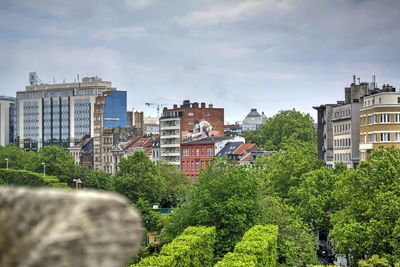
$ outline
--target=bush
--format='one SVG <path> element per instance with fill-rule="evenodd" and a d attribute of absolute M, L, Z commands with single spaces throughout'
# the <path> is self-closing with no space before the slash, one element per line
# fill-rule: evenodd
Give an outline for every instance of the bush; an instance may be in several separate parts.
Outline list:
<path fill-rule="evenodd" d="M 215 265 L 215 267 L 256 267 L 257 265 L 257 257 L 254 255 L 248 255 L 240 253 L 230 252 L 224 256 L 223 260 L 222 260 Z"/>
<path fill-rule="evenodd" d="M 0 180 L 4 181 L 4 184 L 10 185 L 21 186 L 33 186 L 31 187 L 47 186 L 61 188 L 68 188 L 68 185 L 65 183 L 61 183 L 57 177 L 51 176 L 47 176 L 44 178 L 42 174 L 32 172 L 24 170 L 4 169 L 0 169 Z"/>
<path fill-rule="evenodd" d="M 236 244 L 233 255 L 228 253 L 216 266 L 231 266 L 235 259 L 239 259 L 238 265 L 232 265 L 234 266 L 246 266 L 246 262 L 249 261 L 248 266 L 272 266 L 276 266 L 278 257 L 277 252 L 278 226 L 272 225 L 263 226 L 259 225 L 256 225 L 246 232 L 243 237 L 241 241 Z M 254 256 L 255 261 L 254 265 L 252 265 L 252 260 Z M 245 261 L 242 265 L 241 261 Z M 248 256 L 253 256 L 249 258 Z"/>
<path fill-rule="evenodd" d="M 160 256 L 156 257 L 149 257 L 145 258 L 136 265 L 133 265 L 138 267 L 163 266 L 173 266 L 177 267 L 196 266 L 212 266 L 213 262 L 213 251 L 216 233 L 214 227 L 206 227 L 203 226 L 199 227 L 187 227 L 184 232 L 170 243 L 164 246 L 161 251 Z"/>

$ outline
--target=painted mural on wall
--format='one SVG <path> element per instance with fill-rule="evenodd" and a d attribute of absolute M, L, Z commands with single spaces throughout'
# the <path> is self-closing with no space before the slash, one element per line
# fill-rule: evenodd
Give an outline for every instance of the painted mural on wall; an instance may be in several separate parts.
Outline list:
<path fill-rule="evenodd" d="M 194 128 L 192 132 L 190 132 L 183 137 L 183 142 L 195 141 L 200 140 L 204 138 L 206 138 L 212 135 L 212 131 L 213 131 L 212 125 L 208 122 L 203 120 L 204 121 L 200 121 L 200 122 L 196 120 L 194 123 Z"/>

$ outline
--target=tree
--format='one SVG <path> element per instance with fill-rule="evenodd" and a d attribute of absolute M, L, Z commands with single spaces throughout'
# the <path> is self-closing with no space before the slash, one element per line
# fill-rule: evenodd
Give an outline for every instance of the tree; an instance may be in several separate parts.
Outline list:
<path fill-rule="evenodd" d="M 256 158 L 255 165 L 262 170 L 265 183 L 265 192 L 267 195 L 276 196 L 285 200 L 290 198 L 289 192 L 294 190 L 301 184 L 301 177 L 304 173 L 321 168 L 322 164 L 317 156 L 316 146 L 311 143 L 297 140 L 292 137 L 282 144 L 282 150 L 274 154 Z"/>
<path fill-rule="evenodd" d="M 176 166 L 166 163 L 162 162 L 157 165 L 159 172 L 164 184 L 165 188 L 161 201 L 161 207 L 176 207 L 178 204 L 187 199 L 189 192 L 191 188 L 191 182 L 187 176 L 187 175 L 182 172 L 176 168 Z"/>
<path fill-rule="evenodd" d="M 278 113 L 272 117 L 267 119 L 266 123 L 262 125 L 253 133 L 245 134 L 247 142 L 255 143 L 266 150 L 278 150 L 282 149 L 284 142 L 290 138 L 295 138 L 296 140 L 313 143 L 316 147 L 316 131 L 314 126 L 312 117 L 308 114 L 306 114 L 293 110 L 285 110 Z"/>
<path fill-rule="evenodd" d="M 7 164 L 6 157 L 8 160 L 8 165 L 9 169 L 23 170 L 29 170 L 33 171 L 32 166 L 37 163 L 38 159 L 37 153 L 33 152 L 27 152 L 19 148 L 13 144 L 9 144 L 4 147 L 0 146 L 0 168 L 6 168 Z"/>
<path fill-rule="evenodd" d="M 164 189 L 164 185 L 157 168 L 147 155 L 140 151 L 135 151 L 134 153 L 125 158 L 122 158 L 119 166 L 120 170 L 115 177 L 115 190 L 129 198 L 134 203 L 140 199 L 138 198 L 152 202 L 160 202 Z"/>
<path fill-rule="evenodd" d="M 97 189 L 107 191 L 114 191 L 114 183 L 113 178 L 111 178 L 109 174 L 103 171 L 99 170 L 94 170 L 92 171 L 88 171 L 84 177 L 83 180 L 83 186 L 86 188 Z"/>
<path fill-rule="evenodd" d="M 303 222 L 301 218 L 297 216 L 294 208 L 282 202 L 279 198 L 267 196 L 263 199 L 262 218 L 261 216 L 259 223 L 266 225 L 271 224 L 278 225 L 279 229 L 278 244 L 278 251 L 279 263 L 289 266 L 304 266 L 317 263 L 315 238 L 307 224 Z"/>
<path fill-rule="evenodd" d="M 69 184 L 69 186 L 75 186 L 73 179 L 82 178 L 82 176 L 84 171 L 82 166 L 76 165 L 74 159 L 69 153 L 69 152 L 57 146 L 45 146 L 38 152 L 38 156 L 32 164 L 30 170 L 39 173 L 44 173 L 44 166 L 41 164 L 45 162 L 46 174 L 56 176 L 62 182 Z"/>
<path fill-rule="evenodd" d="M 140 200 L 136 201 L 135 206 L 137 208 L 141 215 L 143 222 L 144 225 L 147 231 L 150 232 L 159 231 L 160 229 L 160 221 L 161 223 L 160 217 L 152 211 L 150 207 L 151 203 L 148 201 L 142 199 L 138 199 Z"/>
<path fill-rule="evenodd" d="M 333 194 L 342 208 L 333 214 L 331 221 L 333 228 L 330 234 L 337 254 L 346 256 L 350 266 L 356 266 L 359 260 L 369 258 L 376 254 L 386 257 L 389 261 L 392 264 L 400 260 L 399 250 L 400 222 L 400 150 L 393 147 L 385 148 L 381 147 L 369 155 L 369 161 L 360 163 L 356 170 L 345 175 L 339 180 Z"/>
<path fill-rule="evenodd" d="M 257 175 L 256 170 L 242 166 L 238 167 L 233 163 L 224 158 L 214 158 L 212 162 L 200 173 L 197 184 L 194 187 L 189 196 L 189 202 L 183 204 L 170 215 L 170 219 L 166 223 L 164 233 L 169 239 L 180 233 L 188 226 L 204 225 L 207 226 L 216 226 L 217 236 L 216 241 L 215 252 L 218 258 L 232 250 L 234 246 L 240 239 L 243 234 L 257 222 L 261 209 L 261 182 Z"/>

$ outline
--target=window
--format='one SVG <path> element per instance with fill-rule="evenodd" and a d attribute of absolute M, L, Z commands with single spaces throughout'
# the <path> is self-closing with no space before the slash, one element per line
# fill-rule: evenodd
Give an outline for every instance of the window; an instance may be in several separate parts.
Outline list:
<path fill-rule="evenodd" d="M 381 133 L 380 136 L 380 141 L 382 142 L 386 142 L 390 141 L 390 133 Z"/>
<path fill-rule="evenodd" d="M 399 123 L 400 121 L 400 114 L 395 114 L 395 122 Z"/>
<path fill-rule="evenodd" d="M 368 124 L 370 125 L 375 123 L 375 116 L 373 115 L 369 115 L 368 118 Z"/>
<path fill-rule="evenodd" d="M 185 171 L 186 169 L 185 168 L 186 166 L 184 160 L 182 163 L 182 170 Z"/>
<path fill-rule="evenodd" d="M 185 156 L 189 156 L 189 149 L 183 149 L 183 154 L 184 158 Z"/>
<path fill-rule="evenodd" d="M 211 148 L 207 148 L 207 156 L 213 156 L 213 152 Z"/>
<path fill-rule="evenodd" d="M 188 112 L 188 116 L 194 116 L 194 113 L 192 112 Z"/>
<path fill-rule="evenodd" d="M 194 171 L 195 170 L 194 166 L 194 162 L 192 162 L 191 166 L 192 164 L 192 166 L 191 170 Z"/>
<path fill-rule="evenodd" d="M 400 141 L 400 132 L 396 132 L 398 133 L 395 133 L 395 141 Z"/>
<path fill-rule="evenodd" d="M 200 155 L 199 148 L 196 148 L 196 157 L 199 157 Z"/>
<path fill-rule="evenodd" d="M 373 143 L 374 141 L 374 134 L 368 134 L 368 141 L 369 143 Z"/>
<path fill-rule="evenodd" d="M 390 122 L 390 114 L 381 114 L 380 117 L 380 122 L 382 123 L 386 123 Z"/>
<path fill-rule="evenodd" d="M 200 163 L 198 162 L 196 162 L 196 171 L 199 171 L 200 165 Z"/>

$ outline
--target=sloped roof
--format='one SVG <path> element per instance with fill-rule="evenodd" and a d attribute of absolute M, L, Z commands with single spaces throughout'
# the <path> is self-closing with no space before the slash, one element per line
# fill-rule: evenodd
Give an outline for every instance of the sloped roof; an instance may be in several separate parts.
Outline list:
<path fill-rule="evenodd" d="M 242 155 L 246 152 L 245 151 L 253 152 L 257 151 L 261 151 L 261 149 L 255 144 L 241 144 L 232 154 L 238 155 Z"/>
<path fill-rule="evenodd" d="M 234 151 L 242 144 L 244 144 L 241 142 L 228 142 L 225 146 L 225 147 L 221 149 L 221 151 L 216 155 L 221 156 L 227 156 L 233 154 Z"/>

